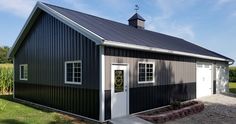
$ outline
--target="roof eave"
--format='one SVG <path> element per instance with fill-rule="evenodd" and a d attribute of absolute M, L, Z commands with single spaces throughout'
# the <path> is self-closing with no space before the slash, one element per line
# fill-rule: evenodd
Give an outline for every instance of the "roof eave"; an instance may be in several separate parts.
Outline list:
<path fill-rule="evenodd" d="M 170 50 L 164 49 L 159 48 L 151 47 L 144 46 L 131 44 L 118 42 L 114 41 L 105 40 L 102 45 L 107 46 L 109 46 L 121 48 L 125 48 L 138 50 L 149 51 L 163 53 L 176 55 L 180 55 L 185 56 L 198 58 L 205 59 L 220 61 L 234 62 L 234 60 L 230 59 L 221 58 L 209 56 L 197 54 L 185 52 L 177 51 Z"/>
<path fill-rule="evenodd" d="M 13 45 L 8 53 L 8 58 L 13 58 L 20 45 L 32 26 L 35 20 L 38 16 L 39 14 L 42 10 L 46 12 L 57 19 L 61 21 L 73 29 L 79 32 L 87 37 L 93 41 L 98 45 L 103 43 L 104 40 L 105 39 L 100 36 L 82 26 L 72 20 L 68 18 L 56 11 L 52 9 L 46 5 L 38 1 L 34 8 L 27 20 L 21 31 Z"/>

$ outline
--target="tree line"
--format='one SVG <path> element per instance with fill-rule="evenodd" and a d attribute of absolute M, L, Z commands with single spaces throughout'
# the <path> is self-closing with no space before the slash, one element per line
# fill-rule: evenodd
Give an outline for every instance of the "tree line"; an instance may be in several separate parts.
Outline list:
<path fill-rule="evenodd" d="M 236 82 L 236 67 L 230 67 L 229 70 L 229 81 L 232 82 Z"/>
<path fill-rule="evenodd" d="M 7 55 L 10 49 L 10 47 L 6 46 L 0 46 L 0 64 L 7 63 L 12 63 L 12 59 L 8 59 Z"/>

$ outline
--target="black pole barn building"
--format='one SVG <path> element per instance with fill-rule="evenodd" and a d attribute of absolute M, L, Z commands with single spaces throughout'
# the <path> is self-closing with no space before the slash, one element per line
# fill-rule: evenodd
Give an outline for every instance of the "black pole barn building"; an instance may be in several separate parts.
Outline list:
<path fill-rule="evenodd" d="M 130 18 L 128 25 L 60 7 L 44 3 L 38 2 L 32 12 L 9 53 L 9 57 L 14 58 L 14 98 L 35 104 L 62 111 L 67 113 L 101 122 L 111 119 L 167 105 L 176 100 L 181 100 L 183 101 L 222 92 L 227 92 L 228 74 L 228 65 L 233 63 L 234 60 L 179 38 L 151 31 L 145 29 L 145 20 L 137 12 Z"/>

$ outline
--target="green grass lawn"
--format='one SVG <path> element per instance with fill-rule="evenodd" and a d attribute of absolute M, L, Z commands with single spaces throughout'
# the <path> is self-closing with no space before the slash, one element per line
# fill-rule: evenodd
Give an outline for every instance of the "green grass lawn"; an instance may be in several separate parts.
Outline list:
<path fill-rule="evenodd" d="M 229 82 L 229 91 L 232 93 L 236 93 L 236 82 Z"/>
<path fill-rule="evenodd" d="M 71 123 L 86 124 L 83 122 L 76 122 L 71 119 L 68 119 L 71 117 L 47 110 L 39 109 L 32 107 L 19 103 L 15 102 L 12 98 L 12 95 L 3 95 L 1 96 L 0 97 L 0 124 L 73 124 Z"/>

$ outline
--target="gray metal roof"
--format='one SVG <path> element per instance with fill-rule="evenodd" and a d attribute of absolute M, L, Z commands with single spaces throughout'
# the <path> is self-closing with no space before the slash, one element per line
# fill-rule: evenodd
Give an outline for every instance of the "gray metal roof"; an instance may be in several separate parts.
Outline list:
<path fill-rule="evenodd" d="M 207 59 L 225 61 L 230 61 L 234 62 L 234 60 L 194 44 L 179 38 L 159 33 L 147 30 L 139 29 L 117 22 L 87 14 L 72 10 L 40 2 L 37 3 L 33 10 L 16 40 L 8 55 L 9 57 L 13 57 L 19 48 L 20 44 L 22 43 L 25 36 L 26 36 L 35 20 L 38 15 L 38 10 L 42 10 L 50 14 L 61 21 L 65 23 L 69 26 L 87 36 L 97 44 L 112 45 L 117 47 L 121 46 L 125 48 L 156 51 L 165 53 L 183 55 Z"/>
<path fill-rule="evenodd" d="M 63 15 L 84 27 L 107 40 L 130 44 L 139 45 L 150 47 L 160 48 L 162 49 L 178 51 L 191 53 L 209 56 L 222 58 L 231 60 L 233 60 L 229 58 L 199 46 L 189 42 L 183 39 L 163 34 L 147 30 L 139 29 L 117 22 L 105 19 L 91 15 L 72 10 L 52 5 L 48 4 L 46 4 L 47 6 Z"/>

